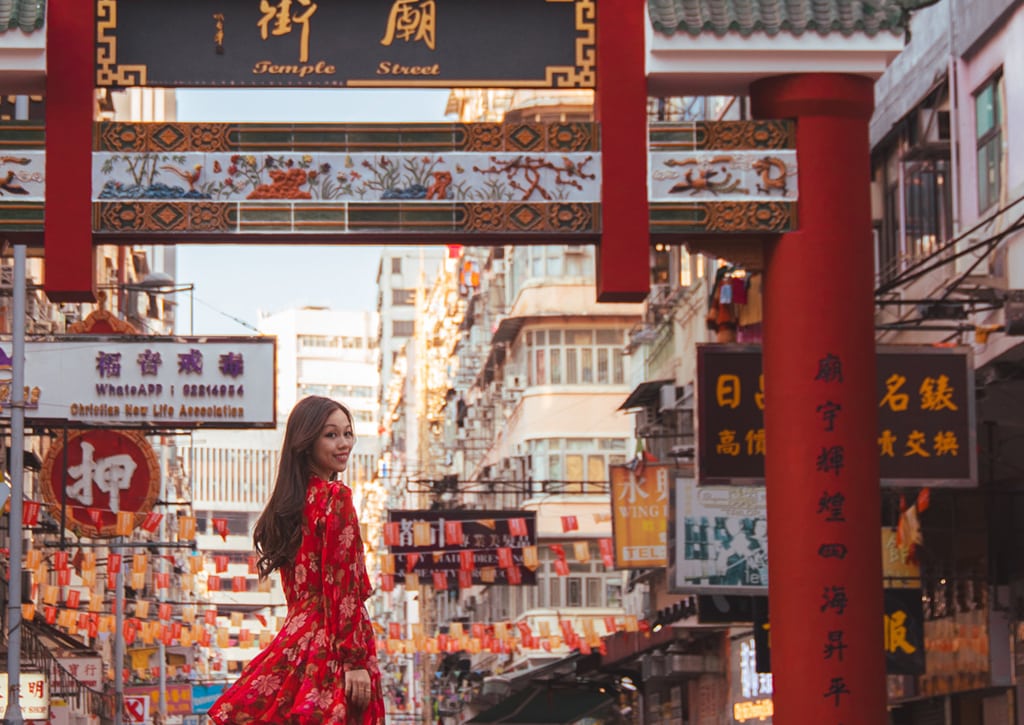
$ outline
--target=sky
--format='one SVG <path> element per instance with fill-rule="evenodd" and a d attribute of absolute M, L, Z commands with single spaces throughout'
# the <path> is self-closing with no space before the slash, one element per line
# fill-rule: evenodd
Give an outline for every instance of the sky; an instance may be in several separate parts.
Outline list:
<path fill-rule="evenodd" d="M 259 314 L 310 305 L 344 309 L 376 309 L 376 278 L 380 247 L 336 245 L 306 245 L 289 247 L 274 245 L 177 245 L 177 284 L 194 286 L 191 294 L 183 293 L 178 297 L 177 333 L 184 335 L 228 334 L 254 335 Z M 360 122 L 401 123 L 453 121 L 443 115 L 449 91 L 442 89 L 181 89 L 177 91 L 177 120 L 184 122 Z"/>

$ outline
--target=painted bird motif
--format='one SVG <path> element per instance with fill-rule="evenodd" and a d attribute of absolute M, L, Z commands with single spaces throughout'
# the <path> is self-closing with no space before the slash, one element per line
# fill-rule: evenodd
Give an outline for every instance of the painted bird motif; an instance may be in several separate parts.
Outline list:
<path fill-rule="evenodd" d="M 170 171 L 181 178 L 188 183 L 189 191 L 193 191 L 198 181 L 202 170 L 202 164 L 196 164 L 191 172 L 184 171 L 174 166 L 169 165 L 161 166 L 161 170 Z"/>
<path fill-rule="evenodd" d="M 28 190 L 27 190 L 19 184 L 15 182 L 15 172 L 11 169 L 0 183 L 0 194 L 1 196 L 3 191 L 11 194 L 24 195 L 30 194 Z"/>

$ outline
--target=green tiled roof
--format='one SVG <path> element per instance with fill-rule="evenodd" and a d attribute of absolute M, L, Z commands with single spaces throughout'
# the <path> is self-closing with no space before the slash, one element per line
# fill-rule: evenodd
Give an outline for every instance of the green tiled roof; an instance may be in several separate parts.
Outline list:
<path fill-rule="evenodd" d="M 0 34 L 10 30 L 19 30 L 28 33 L 42 29 L 44 23 L 45 9 L 46 4 L 45 0 L 0 0 Z"/>
<path fill-rule="evenodd" d="M 815 32 L 825 36 L 835 32 L 846 36 L 861 32 L 871 36 L 883 32 L 902 34 L 906 28 L 908 5 L 919 5 L 921 1 L 907 0 L 876 0 L 869 2 L 858 0 L 647 0 L 651 21 L 655 30 L 666 35 L 685 33 L 696 35 L 711 33 L 721 36 L 734 32 L 745 36 L 757 32 L 773 35 L 784 33 L 798 36 L 807 32 Z"/>

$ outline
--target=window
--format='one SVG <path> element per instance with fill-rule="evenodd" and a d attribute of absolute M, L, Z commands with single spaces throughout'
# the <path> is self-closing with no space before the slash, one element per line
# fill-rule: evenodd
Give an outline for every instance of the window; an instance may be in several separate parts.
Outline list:
<path fill-rule="evenodd" d="M 392 305 L 397 306 L 413 306 L 415 302 L 416 293 L 415 289 L 398 288 L 394 288 L 391 290 L 392 294 Z"/>
<path fill-rule="evenodd" d="M 401 274 L 402 270 L 402 259 L 399 257 L 394 257 L 390 259 L 391 265 L 391 270 L 392 274 Z"/>
<path fill-rule="evenodd" d="M 530 385 L 561 384 L 571 385 L 584 384 L 621 384 L 625 381 L 622 348 L 624 344 L 624 331 L 620 329 L 593 329 L 547 330 L 542 329 L 526 332 L 527 359 L 529 363 L 528 380 Z"/>
<path fill-rule="evenodd" d="M 608 490 L 608 465 L 625 463 L 626 440 L 619 438 L 546 438 L 527 440 L 532 477 L 538 489 L 546 493 L 599 493 L 606 494 Z"/>
<path fill-rule="evenodd" d="M 622 573 L 617 571 L 605 572 L 597 545 L 591 541 L 589 545 L 591 560 L 585 563 L 569 559 L 569 576 L 559 576 L 554 569 L 555 554 L 545 548 L 540 553 L 540 566 L 537 572 L 538 582 L 547 586 L 539 587 L 539 601 L 531 602 L 531 606 L 550 607 L 622 607 Z"/>
<path fill-rule="evenodd" d="M 396 337 L 411 337 L 414 333 L 415 329 L 413 320 L 392 320 L 392 335 Z"/>
<path fill-rule="evenodd" d="M 1003 77 L 1000 71 L 975 94 L 978 187 L 978 210 L 980 215 L 999 203 L 1002 185 L 1003 142 L 1002 138 L 1003 116 Z"/>

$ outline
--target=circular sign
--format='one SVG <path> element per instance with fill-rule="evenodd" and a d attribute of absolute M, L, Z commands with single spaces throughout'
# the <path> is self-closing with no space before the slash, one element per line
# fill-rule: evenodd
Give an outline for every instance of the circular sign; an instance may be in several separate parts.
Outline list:
<path fill-rule="evenodd" d="M 128 430 L 91 429 L 68 431 L 66 450 L 63 436 L 59 437 L 47 450 L 40 474 L 41 492 L 55 520 L 60 521 L 63 506 L 66 527 L 81 536 L 108 537 L 117 535 L 117 512 L 133 512 L 133 530 L 154 506 L 160 492 L 160 466 L 153 448 L 142 433 Z"/>

